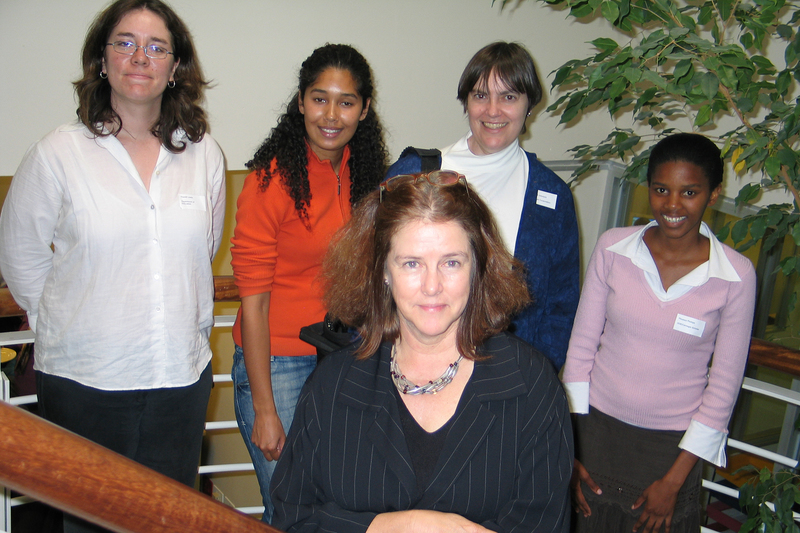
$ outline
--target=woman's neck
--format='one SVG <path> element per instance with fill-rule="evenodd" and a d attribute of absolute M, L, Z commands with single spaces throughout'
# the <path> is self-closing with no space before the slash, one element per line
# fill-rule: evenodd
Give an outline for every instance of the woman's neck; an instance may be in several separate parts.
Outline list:
<path fill-rule="evenodd" d="M 150 103 L 146 105 L 139 105 L 128 103 L 111 101 L 114 110 L 120 118 L 122 125 L 121 133 L 125 134 L 133 140 L 137 142 L 148 140 L 152 136 L 151 131 L 160 118 L 160 101 L 157 103 Z"/>
<path fill-rule="evenodd" d="M 395 356 L 398 363 L 407 373 L 415 375 L 422 374 L 439 375 L 443 368 L 458 358 L 459 352 L 455 340 L 454 334 L 433 342 L 426 342 L 415 338 L 411 335 L 405 335 L 401 334 L 395 342 Z"/>

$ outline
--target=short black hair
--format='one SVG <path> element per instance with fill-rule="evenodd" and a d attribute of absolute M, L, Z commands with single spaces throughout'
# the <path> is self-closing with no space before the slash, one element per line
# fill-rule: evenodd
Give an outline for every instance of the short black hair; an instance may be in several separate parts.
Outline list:
<path fill-rule="evenodd" d="M 647 175 L 648 186 L 652 181 L 652 177 L 660 165 L 667 162 L 686 162 L 691 163 L 701 168 L 708 181 L 710 190 L 716 189 L 723 182 L 723 162 L 720 150 L 713 141 L 702 135 L 693 133 L 678 133 L 666 137 L 657 143 L 651 151 L 648 164 Z"/>

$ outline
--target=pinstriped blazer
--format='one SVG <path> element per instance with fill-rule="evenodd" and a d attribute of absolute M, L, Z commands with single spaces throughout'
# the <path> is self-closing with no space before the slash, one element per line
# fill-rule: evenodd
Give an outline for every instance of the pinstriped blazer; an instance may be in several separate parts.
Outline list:
<path fill-rule="evenodd" d="M 272 525 L 286 531 L 364 532 L 377 514 L 399 510 L 424 509 L 458 514 L 497 532 L 567 532 L 569 528 L 569 483 L 573 461 L 572 433 L 565 395 L 550 363 L 540 353 L 510 333 L 490 338 L 482 348 L 491 358 L 477 362 L 457 408 L 442 451 L 428 485 L 420 499 L 416 492 L 416 480 L 404 435 L 389 370 L 391 344 L 384 343 L 376 354 L 364 361 L 356 361 L 347 349 L 325 358 L 303 388 L 287 442 L 272 479 L 271 491 L 275 509 Z"/>

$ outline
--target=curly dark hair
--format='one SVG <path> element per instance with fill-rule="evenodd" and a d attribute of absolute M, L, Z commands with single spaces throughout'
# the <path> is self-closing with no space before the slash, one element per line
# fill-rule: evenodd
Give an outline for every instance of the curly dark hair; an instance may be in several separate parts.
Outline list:
<path fill-rule="evenodd" d="M 124 16 L 133 11 L 148 10 L 159 16 L 164 22 L 171 35 L 174 57 L 179 63 L 174 75 L 175 86 L 166 90 L 162 95 L 160 118 L 150 131 L 158 137 L 165 148 L 174 153 L 181 153 L 185 148 L 185 142 L 173 142 L 173 133 L 181 127 L 192 142 L 200 142 L 208 129 L 206 114 L 201 106 L 204 90 L 208 83 L 204 78 L 195 50 L 190 32 L 184 23 L 168 5 L 159 0 L 117 0 L 100 13 L 93 22 L 86 35 L 82 53 L 83 76 L 73 83 L 79 102 L 76 112 L 81 122 L 96 136 L 116 135 L 122 128 L 122 120 L 111 104 L 111 87 L 107 79 L 100 78 L 103 60 L 110 34 Z M 103 128 L 110 124 L 110 129 Z"/>
<path fill-rule="evenodd" d="M 395 178 L 391 192 L 374 190 L 356 208 L 351 219 L 336 235 L 323 262 L 322 277 L 324 292 L 324 302 L 331 315 L 359 329 L 363 341 L 355 353 L 358 358 L 367 358 L 376 352 L 382 341 L 396 341 L 400 333 L 400 321 L 390 288 L 384 282 L 386 261 L 391 251 L 393 237 L 403 227 L 413 221 L 456 222 L 465 230 L 473 256 L 473 267 L 468 301 L 457 330 L 457 346 L 460 353 L 470 359 L 479 360 L 485 357 L 476 351 L 489 337 L 505 329 L 513 316 L 530 302 L 523 265 L 507 251 L 489 209 L 474 189 L 463 183 L 442 186 L 413 175 Z"/>
<path fill-rule="evenodd" d="M 375 111 L 373 79 L 370 67 L 365 58 L 352 46 L 340 44 L 328 44 L 316 49 L 303 63 L 299 72 L 298 89 L 289 102 L 286 110 L 247 166 L 251 170 L 259 171 L 261 175 L 261 188 L 266 190 L 272 178 L 272 163 L 283 178 L 283 184 L 295 203 L 295 207 L 301 219 L 308 221 L 307 208 L 311 199 L 307 168 L 308 164 L 304 118 L 299 108 L 299 100 L 325 70 L 332 68 L 348 71 L 356 82 L 357 92 L 365 106 L 371 100 L 367 115 L 359 124 L 354 135 L 348 143 L 350 150 L 351 205 L 355 205 L 379 184 L 388 167 L 388 152 L 384 143 L 381 124 Z"/>

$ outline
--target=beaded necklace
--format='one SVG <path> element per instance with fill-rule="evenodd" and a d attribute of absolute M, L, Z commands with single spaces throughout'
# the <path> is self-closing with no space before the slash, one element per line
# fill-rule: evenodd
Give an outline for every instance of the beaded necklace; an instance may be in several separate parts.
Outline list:
<path fill-rule="evenodd" d="M 450 364 L 441 376 L 435 380 L 429 381 L 427 384 L 419 386 L 411 382 L 403 375 L 398 366 L 396 360 L 396 347 L 394 344 L 392 348 L 390 362 L 390 370 L 393 381 L 398 391 L 403 394 L 415 395 L 424 394 L 436 394 L 452 382 L 458 371 L 459 365 L 464 356 L 460 354 L 456 361 Z"/>

